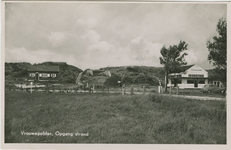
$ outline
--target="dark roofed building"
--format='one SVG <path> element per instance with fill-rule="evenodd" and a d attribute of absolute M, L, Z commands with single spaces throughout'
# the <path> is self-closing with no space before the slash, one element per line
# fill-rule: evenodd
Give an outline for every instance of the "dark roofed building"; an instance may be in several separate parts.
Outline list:
<path fill-rule="evenodd" d="M 28 75 L 28 81 L 56 81 L 58 80 L 59 66 L 55 66 L 39 65 L 33 65 L 35 66 L 31 66 L 27 69 Z"/>

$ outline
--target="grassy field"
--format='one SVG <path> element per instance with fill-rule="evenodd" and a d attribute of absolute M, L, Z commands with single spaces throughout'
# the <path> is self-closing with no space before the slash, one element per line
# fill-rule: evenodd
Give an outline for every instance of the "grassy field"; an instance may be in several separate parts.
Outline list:
<path fill-rule="evenodd" d="M 211 101 L 187 100 L 182 98 L 166 97 L 157 94 L 149 95 L 126 95 L 101 93 L 78 93 L 74 94 L 48 93 L 39 93 L 5 92 L 5 142 L 8 143 L 119 143 L 168 144 L 226 144 L 226 101 Z M 52 135 L 22 135 L 22 132 L 26 133 L 47 132 Z M 67 134 L 57 135 L 58 132 Z"/>

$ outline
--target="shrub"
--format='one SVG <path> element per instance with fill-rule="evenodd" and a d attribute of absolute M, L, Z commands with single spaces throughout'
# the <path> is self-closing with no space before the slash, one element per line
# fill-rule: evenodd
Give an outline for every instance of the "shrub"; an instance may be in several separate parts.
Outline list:
<path fill-rule="evenodd" d="M 114 74 L 106 80 L 104 84 L 107 86 L 115 87 L 118 86 L 118 81 L 122 80 L 121 79 L 120 76 Z"/>

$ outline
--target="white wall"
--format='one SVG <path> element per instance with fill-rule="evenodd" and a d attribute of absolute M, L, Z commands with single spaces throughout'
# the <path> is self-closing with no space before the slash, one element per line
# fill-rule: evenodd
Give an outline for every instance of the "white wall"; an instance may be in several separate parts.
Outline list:
<path fill-rule="evenodd" d="M 187 84 L 187 79 L 182 79 L 182 84 L 178 84 L 179 88 L 183 89 L 186 88 L 195 88 L 194 85 L 195 84 Z M 205 84 L 198 84 L 198 87 L 196 88 L 203 88 L 207 83 L 208 85 L 208 79 L 205 79 Z M 170 87 L 171 83 L 171 80 L 169 80 L 169 85 L 168 83 L 167 87 Z M 173 83 L 172 86 L 174 86 Z"/>

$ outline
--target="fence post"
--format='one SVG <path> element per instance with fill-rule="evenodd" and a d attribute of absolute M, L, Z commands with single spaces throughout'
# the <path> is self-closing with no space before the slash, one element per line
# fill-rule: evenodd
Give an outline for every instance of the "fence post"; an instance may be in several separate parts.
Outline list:
<path fill-rule="evenodd" d="M 170 89 L 169 94 L 172 94 L 172 86 L 170 84 Z"/>
<path fill-rule="evenodd" d="M 123 84 L 121 90 L 122 88 L 122 95 L 126 94 L 125 93 L 125 84 Z"/>
<path fill-rule="evenodd" d="M 177 86 L 177 96 L 179 93 L 179 86 Z"/>
<path fill-rule="evenodd" d="M 146 91 L 146 87 L 144 86 L 143 86 L 143 93 L 144 95 Z"/>
<path fill-rule="evenodd" d="M 134 88 L 132 84 L 131 86 L 131 95 L 135 94 L 134 93 Z"/>
<path fill-rule="evenodd" d="M 32 92 L 32 88 L 33 82 L 29 83 L 31 84 L 31 94 Z"/>

